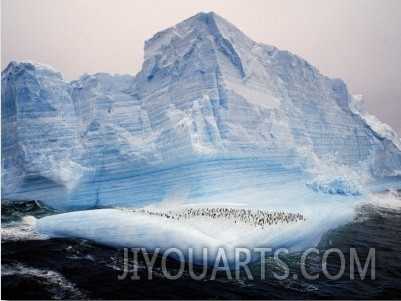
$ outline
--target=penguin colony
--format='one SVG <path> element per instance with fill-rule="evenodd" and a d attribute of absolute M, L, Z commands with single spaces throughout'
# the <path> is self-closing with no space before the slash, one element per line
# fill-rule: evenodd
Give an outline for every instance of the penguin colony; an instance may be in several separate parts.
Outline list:
<path fill-rule="evenodd" d="M 197 217 L 206 217 L 214 219 L 226 219 L 230 220 L 234 223 L 244 223 L 255 227 L 259 227 L 263 228 L 268 225 L 272 225 L 280 223 L 288 223 L 292 222 L 305 221 L 304 215 L 297 213 L 286 213 L 283 211 L 267 212 L 269 211 L 258 210 L 254 211 L 247 209 L 219 208 L 202 208 L 196 209 L 190 208 L 180 211 L 171 211 L 161 212 L 143 209 L 135 209 L 132 211 L 142 214 L 146 214 L 152 216 L 156 216 L 174 220 L 182 220 Z"/>

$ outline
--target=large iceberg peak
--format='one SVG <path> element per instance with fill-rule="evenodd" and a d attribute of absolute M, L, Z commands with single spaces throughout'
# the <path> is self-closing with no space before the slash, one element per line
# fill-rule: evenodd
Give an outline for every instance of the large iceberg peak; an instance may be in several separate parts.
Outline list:
<path fill-rule="evenodd" d="M 156 34 L 150 39 L 145 42 L 145 59 L 144 66 L 146 67 L 148 60 L 159 60 L 163 57 L 162 65 L 175 64 L 181 58 L 185 59 L 194 54 L 194 51 L 204 60 L 216 59 L 215 51 L 221 51 L 238 70 L 243 77 L 246 75 L 241 57 L 234 44 L 239 48 L 251 48 L 254 43 L 233 25 L 221 17 L 212 12 L 208 13 L 200 13 L 176 25 Z"/>
<path fill-rule="evenodd" d="M 194 40 L 198 39 L 202 40 L 208 37 L 218 37 L 223 36 L 218 25 L 217 26 L 216 18 L 224 22 L 228 22 L 214 13 L 213 12 L 205 13 L 201 12 L 175 25 L 157 33 L 151 38 L 145 42 L 145 61 L 150 56 L 154 54 L 154 52 L 161 49 L 165 45 L 171 44 L 175 39 L 188 39 L 188 37 Z M 235 28 L 232 24 L 231 28 Z"/>
<path fill-rule="evenodd" d="M 29 62 L 12 62 L 2 73 L 2 196 L 12 199 L 40 199 L 59 208 L 72 209 L 111 205 L 138 206 L 176 198 L 177 191 L 189 202 L 214 201 L 218 203 L 235 194 L 240 203 L 254 204 L 273 197 L 269 193 L 285 183 L 296 180 L 304 189 L 312 190 L 305 184 L 316 183 L 317 191 L 326 191 L 325 187 L 339 185 L 342 192 L 349 183 L 359 184 L 362 175 L 383 177 L 401 175 L 401 155 L 398 138 L 392 131 L 362 110 L 356 99 L 350 95 L 343 80 L 327 78 L 302 58 L 271 46 L 254 42 L 229 22 L 214 13 L 200 13 L 155 35 L 145 43 L 145 59 L 141 70 L 136 76 L 99 73 L 68 82 L 63 81 L 60 73 L 45 65 Z"/>

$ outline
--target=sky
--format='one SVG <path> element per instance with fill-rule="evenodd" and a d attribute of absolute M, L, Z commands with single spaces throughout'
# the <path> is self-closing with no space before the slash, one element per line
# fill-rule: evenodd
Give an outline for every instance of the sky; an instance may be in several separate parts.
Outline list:
<path fill-rule="evenodd" d="M 127 74 L 135 74 L 140 70 L 143 59 L 143 43 L 157 32 L 174 25 L 201 11 L 206 12 L 213 11 L 229 21 L 255 41 L 275 46 L 292 52 L 304 58 L 326 76 L 343 78 L 351 94 L 362 94 L 368 111 L 390 125 L 401 137 L 401 0 L 395 0 L 67 0 L 1 0 L 1 65 L 2 71 L 11 60 L 31 60 L 49 65 L 62 72 L 64 79 L 70 81 L 86 73 L 105 72 Z"/>

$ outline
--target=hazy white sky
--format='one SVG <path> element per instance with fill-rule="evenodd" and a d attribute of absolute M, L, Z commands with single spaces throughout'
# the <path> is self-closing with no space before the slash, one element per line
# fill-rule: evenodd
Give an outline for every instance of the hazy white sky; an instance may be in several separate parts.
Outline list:
<path fill-rule="evenodd" d="M 351 93 L 363 94 L 369 111 L 391 125 L 401 136 L 401 0 L 201 0 L 14 0 L 1 0 L 1 64 L 3 70 L 11 60 L 32 60 L 50 65 L 62 72 L 66 80 L 75 79 L 86 72 L 135 73 L 139 71 L 142 63 L 144 42 L 157 32 L 175 24 L 201 11 L 214 11 L 232 23 L 254 40 L 288 50 L 303 57 L 327 76 L 342 78 L 347 84 Z"/>

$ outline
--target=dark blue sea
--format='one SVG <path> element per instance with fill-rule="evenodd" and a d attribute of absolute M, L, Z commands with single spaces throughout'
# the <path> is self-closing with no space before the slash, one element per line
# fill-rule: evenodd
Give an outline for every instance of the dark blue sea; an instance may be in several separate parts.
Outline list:
<path fill-rule="evenodd" d="M 167 279 L 161 271 L 162 258 L 158 257 L 153 269 L 150 281 L 143 254 L 138 252 L 135 264 L 140 280 L 131 280 L 131 273 L 123 280 L 117 279 L 124 271 L 124 250 L 105 247 L 90 241 L 79 239 L 51 239 L 35 234 L 33 230 L 35 219 L 58 212 L 36 200 L 17 203 L 3 200 L 1 207 L 2 211 L 1 280 L 1 299 L 178 299 L 401 299 L 401 209 L 366 205 L 359 207 L 354 220 L 326 234 L 314 252 L 309 253 L 303 265 L 301 253 L 280 255 L 281 261 L 289 267 L 289 277 L 281 280 L 273 275 L 283 275 L 283 271 L 274 259 L 269 257 L 249 265 L 250 271 L 255 277 L 251 281 L 243 269 L 238 279 L 228 279 L 227 274 L 221 271 L 217 272 L 215 279 L 211 279 L 209 272 L 202 280 L 192 280 L 186 265 L 183 275 L 176 280 Z M 356 252 L 362 269 L 367 262 L 363 280 L 355 265 L 352 273 L 350 261 L 352 248 Z M 168 259 L 166 265 L 171 276 L 178 273 L 180 264 L 172 259 Z M 334 248 L 344 255 L 345 264 L 341 264 L 341 258 L 338 253 L 326 251 Z M 325 276 L 324 271 L 332 275 L 340 275 L 339 279 L 329 279 Z M 314 280 L 305 278 L 303 272 L 320 277 Z M 324 266 L 322 263 L 325 252 L 328 254 Z M 262 264 L 265 269 L 264 277 L 261 277 Z M 372 249 L 374 249 L 374 258 L 372 262 Z"/>

